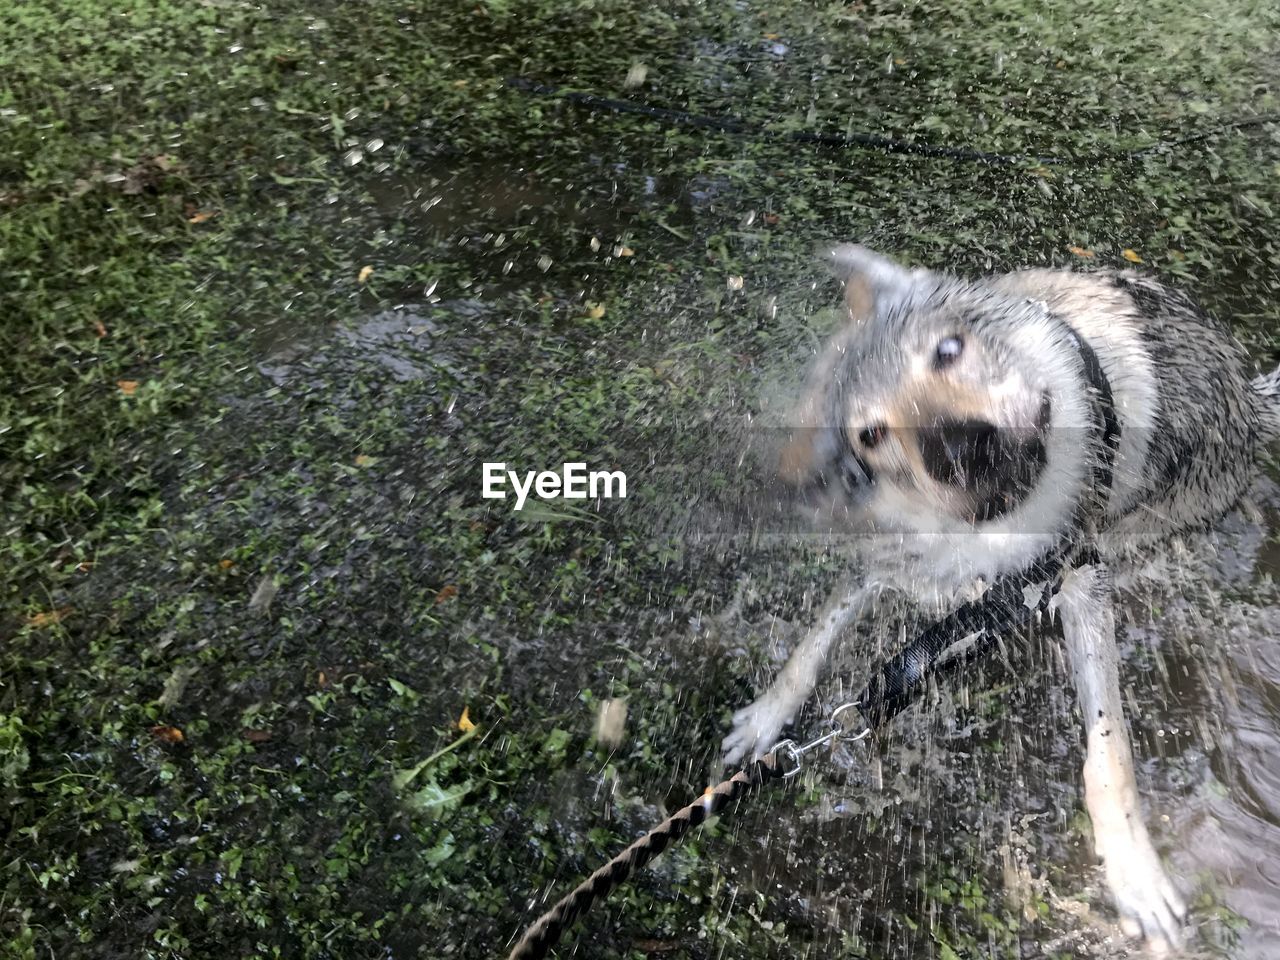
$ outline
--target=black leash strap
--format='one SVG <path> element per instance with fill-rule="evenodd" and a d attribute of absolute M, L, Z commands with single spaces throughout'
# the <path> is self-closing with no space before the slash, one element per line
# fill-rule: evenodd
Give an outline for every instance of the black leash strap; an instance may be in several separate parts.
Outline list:
<path fill-rule="evenodd" d="M 862 132 L 836 133 L 771 129 L 752 124 L 735 117 L 703 115 L 653 106 L 576 91 L 564 91 L 556 87 L 537 83 L 527 78 L 515 77 L 505 80 L 508 87 L 537 95 L 552 96 L 586 109 L 604 112 L 641 115 L 673 124 L 736 134 L 748 134 L 760 138 L 843 148 L 856 147 L 879 150 L 886 153 L 937 157 L 995 165 L 1024 164 L 1058 165 L 1069 162 L 1062 158 L 1028 154 L 1003 154 L 972 149 L 929 144 Z"/>
<path fill-rule="evenodd" d="M 1038 565 L 1036 571 L 1002 578 L 993 583 L 979 599 L 963 605 L 930 626 L 908 646 L 884 664 L 855 700 L 868 725 L 875 730 L 905 709 L 914 699 L 920 687 L 929 677 L 948 675 L 986 655 L 1003 635 L 1028 627 L 1044 611 L 1061 580 L 1066 558 L 1060 551 Z M 1028 589 L 1041 591 L 1039 598 L 1028 601 Z"/>
<path fill-rule="evenodd" d="M 687 126 L 735 134 L 746 134 L 759 138 L 842 148 L 875 149 L 886 153 L 934 157 L 992 165 L 1030 165 L 1053 166 L 1094 163 L 1137 158 L 1160 150 L 1202 141 L 1220 132 L 1260 125 L 1280 119 L 1280 114 L 1263 114 L 1229 121 L 1209 130 L 1177 138 L 1160 139 L 1140 148 L 1072 157 L 1031 154 L 1008 154 L 926 143 L 861 132 L 833 133 L 772 129 L 733 117 L 696 114 L 578 91 L 568 91 L 524 77 L 509 77 L 504 83 L 510 88 L 536 95 L 554 97 L 588 110 L 645 116 L 674 125 Z"/>
<path fill-rule="evenodd" d="M 754 789 L 774 780 L 787 777 L 795 770 L 799 758 L 780 747 L 707 791 L 702 797 L 684 807 L 622 851 L 559 901 L 526 931 L 509 955 L 507 960 L 541 960 L 560 938 L 563 932 L 598 899 L 602 899 L 623 883 L 634 870 L 641 868 L 661 853 L 672 843 Z M 794 762 L 790 767 L 786 761 L 789 755 Z"/>

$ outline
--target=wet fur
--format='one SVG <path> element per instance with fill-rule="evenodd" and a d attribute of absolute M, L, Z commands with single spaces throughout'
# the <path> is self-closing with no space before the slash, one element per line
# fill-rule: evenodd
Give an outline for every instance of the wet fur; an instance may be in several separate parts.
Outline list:
<path fill-rule="evenodd" d="M 794 438 L 781 455 L 779 471 L 820 526 L 854 535 L 861 568 L 857 582 L 832 598 L 768 692 L 739 712 L 723 747 L 729 762 L 767 750 L 812 689 L 832 644 L 889 589 L 939 610 L 979 594 L 993 578 L 1022 571 L 1058 543 L 1088 545 L 1098 560 L 1069 572 L 1051 606 L 1058 612 L 1086 727 L 1085 797 L 1109 888 L 1126 928 L 1159 950 L 1180 942 L 1184 902 L 1162 868 L 1142 819 L 1121 703 L 1110 578 L 1136 554 L 1181 531 L 1208 525 L 1234 504 L 1250 480 L 1257 452 L 1280 431 L 1280 371 L 1250 380 L 1244 351 L 1227 330 L 1184 295 L 1131 271 L 1087 274 L 1032 269 L 976 282 L 901 266 L 860 247 L 841 246 L 828 257 L 844 283 L 849 322 L 820 355 L 794 418 Z M 1047 397 L 1049 416 L 1038 435 L 1045 461 L 1020 475 L 1034 477 L 999 516 L 983 520 L 971 509 L 972 491 L 937 481 L 918 453 L 941 418 L 981 419 L 1003 430 L 1037 430 L 1031 413 Z M 1106 376 L 1120 433 L 1107 491 L 1097 489 L 1102 451 L 1096 428 L 1098 406 L 1076 338 L 1086 340 Z M 959 330 L 977 352 L 967 369 L 947 378 L 928 366 L 928 343 Z M 863 435 L 869 418 L 890 429 Z M 887 438 L 866 447 L 859 436 Z"/>

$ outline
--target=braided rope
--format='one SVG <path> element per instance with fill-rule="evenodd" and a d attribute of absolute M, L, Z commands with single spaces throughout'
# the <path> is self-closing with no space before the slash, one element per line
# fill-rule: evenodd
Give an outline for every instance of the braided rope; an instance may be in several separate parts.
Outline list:
<path fill-rule="evenodd" d="M 598 899 L 602 899 L 623 883 L 634 870 L 641 868 L 690 831 L 754 788 L 787 775 L 794 767 L 787 769 L 776 751 L 755 761 L 726 780 L 707 790 L 702 797 L 682 808 L 629 846 L 586 879 L 529 927 L 509 955 L 507 960 L 542 960 L 566 930 Z"/>

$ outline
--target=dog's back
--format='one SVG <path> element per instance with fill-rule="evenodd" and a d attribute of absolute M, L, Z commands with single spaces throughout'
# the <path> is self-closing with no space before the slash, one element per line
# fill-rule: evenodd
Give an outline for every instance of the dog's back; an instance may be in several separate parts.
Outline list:
<path fill-rule="evenodd" d="M 1226 326 L 1204 312 L 1187 295 L 1131 271 L 1085 274 L 1063 271 L 1027 270 L 996 279 L 991 285 L 1005 292 L 1037 300 L 1061 315 L 1092 344 L 1112 385 L 1122 441 L 1107 509 L 1102 546 L 1120 550 L 1213 522 L 1235 503 L 1248 483 L 1259 447 L 1275 436 L 1280 400 L 1280 371 L 1250 380 L 1247 354 Z"/>

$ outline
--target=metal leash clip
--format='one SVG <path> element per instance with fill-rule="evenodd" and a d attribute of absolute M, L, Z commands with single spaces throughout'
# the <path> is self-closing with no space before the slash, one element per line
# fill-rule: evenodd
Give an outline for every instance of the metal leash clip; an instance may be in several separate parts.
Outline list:
<path fill-rule="evenodd" d="M 832 729 L 827 733 L 803 745 L 797 745 L 794 740 L 784 739 L 775 744 L 768 753 L 777 753 L 781 751 L 793 764 L 791 769 L 782 774 L 782 779 L 789 779 L 798 774 L 802 766 L 803 755 L 817 748 L 834 741 L 855 742 L 865 739 L 873 732 L 871 726 L 865 725 L 858 733 L 850 735 L 845 733 L 846 728 L 840 716 L 850 709 L 860 709 L 860 704 L 857 700 L 840 705 L 834 710 L 829 719 Z"/>

